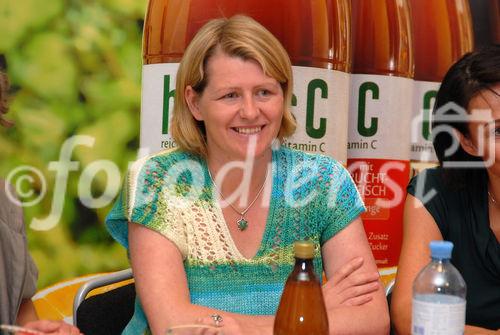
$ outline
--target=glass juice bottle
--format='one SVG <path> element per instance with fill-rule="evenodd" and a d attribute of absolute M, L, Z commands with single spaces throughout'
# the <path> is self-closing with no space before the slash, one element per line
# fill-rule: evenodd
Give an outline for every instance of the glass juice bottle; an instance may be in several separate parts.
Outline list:
<path fill-rule="evenodd" d="M 466 53 L 473 50 L 473 36 L 469 0 L 410 0 L 410 6 L 413 28 L 413 35 L 415 58 L 414 93 L 414 99 L 411 132 L 411 160 L 412 174 L 416 174 L 425 168 L 435 166 L 437 161 L 431 139 L 431 120 L 432 112 L 439 85 L 450 66 Z"/>
<path fill-rule="evenodd" d="M 492 41 L 495 44 L 500 44 L 500 1 L 498 0 L 490 0 L 489 3 L 491 23 Z"/>
<path fill-rule="evenodd" d="M 295 265 L 286 282 L 275 318 L 273 335 L 329 335 L 328 319 L 320 283 L 314 272 L 313 260 L 315 251 L 313 243 L 306 241 L 299 241 L 294 244 Z"/>
<path fill-rule="evenodd" d="M 384 282 L 386 283 L 394 278 L 402 239 L 402 221 L 405 191 L 409 178 L 409 166 L 410 126 L 412 99 L 412 80 L 414 67 L 409 3 L 405 0 L 352 0 L 353 56 L 353 72 L 351 80 L 351 96 L 348 137 L 348 168 L 352 175 L 364 200 L 367 210 L 362 216 L 370 245 Z"/>
<path fill-rule="evenodd" d="M 169 124 L 173 107 L 173 99 L 175 92 L 175 80 L 178 64 L 187 46 L 200 27 L 212 18 L 229 17 L 238 14 L 248 15 L 262 24 L 278 38 L 289 54 L 293 65 L 294 81 L 294 94 L 292 104 L 292 110 L 297 120 L 297 132 L 284 145 L 302 150 L 330 155 L 345 163 L 347 155 L 347 124 L 349 97 L 349 71 L 351 67 L 349 0 L 343 0 L 189 0 L 150 0 L 144 25 L 141 127 L 141 147 L 151 152 L 176 146 L 169 134 Z"/>

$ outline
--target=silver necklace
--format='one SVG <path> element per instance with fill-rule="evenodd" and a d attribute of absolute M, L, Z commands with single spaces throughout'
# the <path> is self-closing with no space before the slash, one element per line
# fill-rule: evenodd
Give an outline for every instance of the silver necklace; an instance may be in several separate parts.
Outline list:
<path fill-rule="evenodd" d="M 208 173 L 214 187 L 217 191 L 221 198 L 227 203 L 228 203 L 233 210 L 240 215 L 240 217 L 236 222 L 237 226 L 240 231 L 244 231 L 248 228 L 249 222 L 245 217 L 245 215 L 253 205 L 256 201 L 262 192 L 266 183 L 268 174 L 268 171 L 266 171 L 265 179 L 264 181 L 252 202 L 242 211 L 240 211 L 231 204 L 232 203 L 227 202 L 221 191 L 217 186 L 211 173 L 207 165 L 207 167 Z"/>
<path fill-rule="evenodd" d="M 498 206 L 497 203 L 496 199 L 495 199 L 489 190 L 488 191 L 488 195 L 490 199 L 495 206 Z"/>

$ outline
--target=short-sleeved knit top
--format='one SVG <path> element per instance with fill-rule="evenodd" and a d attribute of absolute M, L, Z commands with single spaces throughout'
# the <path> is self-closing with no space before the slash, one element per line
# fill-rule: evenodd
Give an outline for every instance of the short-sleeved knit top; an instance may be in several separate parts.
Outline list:
<path fill-rule="evenodd" d="M 451 262 L 460 271 L 467 285 L 466 308 L 466 324 L 495 330 L 500 328 L 500 244 L 490 227 L 489 220 L 487 185 L 488 177 L 484 170 L 470 170 L 466 179 L 467 187 L 458 187 L 445 177 L 443 169 L 439 168 L 425 170 L 410 181 L 407 192 L 423 202 L 424 206 L 433 217 L 439 229 L 444 240 L 448 240 L 454 243 Z"/>
<path fill-rule="evenodd" d="M 117 241 L 128 248 L 127 222 L 135 222 L 158 232 L 174 243 L 182 254 L 191 299 L 192 303 L 235 313 L 259 315 L 272 315 L 276 311 L 286 279 L 293 267 L 293 241 L 309 238 L 316 244 L 315 269 L 319 279 L 323 269 L 320 247 L 364 211 L 363 203 L 349 174 L 343 166 L 331 158 L 321 155 L 314 155 L 281 147 L 272 152 L 272 186 L 268 217 L 260 248 L 252 259 L 245 258 L 238 250 L 227 227 L 212 183 L 209 177 L 206 162 L 197 156 L 178 150 L 168 151 L 137 161 L 128 173 L 123 190 L 106 220 L 107 228 Z M 135 313 L 123 334 L 141 334 L 149 332 L 148 325 L 139 301 L 137 299 Z"/>

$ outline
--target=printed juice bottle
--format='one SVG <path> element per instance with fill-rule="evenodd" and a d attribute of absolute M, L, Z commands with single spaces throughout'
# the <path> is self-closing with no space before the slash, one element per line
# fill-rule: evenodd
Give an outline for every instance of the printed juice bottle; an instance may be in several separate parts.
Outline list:
<path fill-rule="evenodd" d="M 494 44 L 500 44 L 500 1 L 496 0 L 490 0 L 489 3 L 491 22 L 492 39 Z"/>
<path fill-rule="evenodd" d="M 431 119 L 434 102 L 440 83 L 450 66 L 466 53 L 473 50 L 473 36 L 470 10 L 468 0 L 411 0 L 410 5 L 413 27 L 413 36 L 415 56 L 414 95 L 413 115 L 412 117 L 411 158 L 412 174 L 416 174 L 425 168 L 436 165 L 437 161 L 431 139 Z"/>
<path fill-rule="evenodd" d="M 295 135 L 286 141 L 284 145 L 302 150 L 327 154 L 335 157 L 342 162 L 346 162 L 347 127 L 349 80 L 348 72 L 351 67 L 349 1 L 344 0 L 255 0 L 150 0 L 144 25 L 141 130 L 141 147 L 152 153 L 161 149 L 176 147 L 169 134 L 169 126 L 175 89 L 175 78 L 178 64 L 187 45 L 201 26 L 211 19 L 221 17 L 230 17 L 236 14 L 248 15 L 261 23 L 279 39 L 289 54 L 293 64 L 294 82 L 293 112 L 297 120 L 298 126 Z"/>
<path fill-rule="evenodd" d="M 362 216 L 370 245 L 383 279 L 386 283 L 394 278 L 400 250 L 402 235 L 402 219 L 406 185 L 409 180 L 409 160 L 410 126 L 412 99 L 412 80 L 414 67 L 409 3 L 405 0 L 352 0 L 353 58 L 353 67 L 349 121 L 348 148 L 348 168 L 352 175 L 364 200 L 367 210 Z"/>

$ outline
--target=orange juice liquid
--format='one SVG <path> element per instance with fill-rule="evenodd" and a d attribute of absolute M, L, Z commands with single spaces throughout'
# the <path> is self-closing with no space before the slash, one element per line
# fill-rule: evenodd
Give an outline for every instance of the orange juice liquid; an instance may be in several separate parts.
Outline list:
<path fill-rule="evenodd" d="M 415 67 L 414 100 L 412 121 L 411 156 L 412 173 L 415 174 L 425 168 L 437 165 L 437 160 L 431 140 L 431 117 L 435 99 L 440 83 L 450 66 L 466 53 L 473 50 L 473 35 L 470 9 L 468 0 L 410 0 L 413 30 L 415 52 Z"/>
<path fill-rule="evenodd" d="M 410 138 L 409 134 L 411 114 L 412 94 L 412 81 L 414 65 L 409 3 L 405 0 L 352 0 L 352 6 L 353 50 L 354 48 L 348 143 L 348 168 L 352 175 L 364 200 L 367 210 L 362 216 L 369 243 L 384 281 L 388 281 L 394 277 L 401 247 L 403 210 L 406 186 L 409 180 Z"/>
<path fill-rule="evenodd" d="M 150 0 L 144 25 L 143 48 L 143 79 L 141 125 L 141 147 L 153 151 L 176 146 L 169 134 L 169 125 L 175 88 L 175 78 L 178 64 L 187 46 L 200 27 L 213 18 L 228 17 L 238 14 L 248 15 L 262 24 L 278 38 L 289 54 L 293 65 L 294 77 L 294 97 L 292 103 L 293 111 L 298 123 L 296 134 L 283 145 L 306 151 L 328 154 L 345 162 L 346 156 L 349 78 L 348 72 L 352 65 L 350 43 L 350 6 L 347 0 L 239 0 Z"/>
<path fill-rule="evenodd" d="M 498 44 L 500 44 L 500 1 L 496 0 L 490 0 L 489 3 L 491 22 L 491 27 L 493 43 Z"/>
<path fill-rule="evenodd" d="M 285 285 L 275 319 L 273 333 L 275 335 L 329 335 L 329 330 L 328 317 L 322 292 L 321 286 L 314 273 L 313 268 L 312 260 L 303 260 L 297 259 L 294 268 Z"/>

